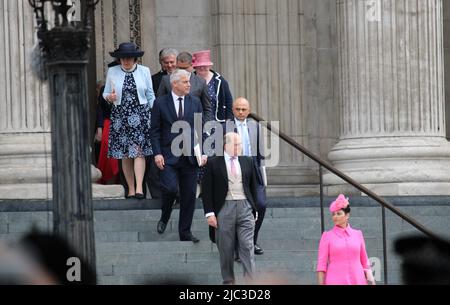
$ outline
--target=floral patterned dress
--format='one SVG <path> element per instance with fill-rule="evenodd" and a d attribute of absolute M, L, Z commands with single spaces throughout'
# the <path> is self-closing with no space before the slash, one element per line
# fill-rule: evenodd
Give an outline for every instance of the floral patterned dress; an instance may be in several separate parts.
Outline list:
<path fill-rule="evenodd" d="M 111 128 L 110 132 L 108 157 L 116 159 L 131 159 L 149 156 L 153 154 L 151 146 L 150 130 L 151 120 L 151 110 L 150 103 L 142 105 L 140 105 L 137 93 L 136 84 L 133 76 L 133 72 L 125 72 L 126 74 L 123 86 L 121 105 L 113 107 L 111 114 Z"/>
<path fill-rule="evenodd" d="M 212 110 L 214 115 L 215 116 L 217 104 L 218 104 L 217 99 L 216 88 L 217 80 L 214 76 L 209 83 L 207 85 L 207 91 L 211 101 Z M 200 168 L 198 172 L 197 183 L 201 185 L 203 178 L 206 174 L 206 166 Z"/>

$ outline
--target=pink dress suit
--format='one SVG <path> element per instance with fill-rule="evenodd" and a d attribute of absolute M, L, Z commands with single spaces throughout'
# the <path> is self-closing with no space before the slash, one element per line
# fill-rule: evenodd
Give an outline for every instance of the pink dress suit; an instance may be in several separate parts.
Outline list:
<path fill-rule="evenodd" d="M 365 246 L 365 242 L 361 231 L 353 229 L 348 225 L 346 229 L 335 226 L 332 230 L 323 233 L 320 243 L 318 257 L 317 272 L 325 272 L 325 285 L 367 285 L 365 273 L 364 269 L 370 269 L 370 265 Z"/>

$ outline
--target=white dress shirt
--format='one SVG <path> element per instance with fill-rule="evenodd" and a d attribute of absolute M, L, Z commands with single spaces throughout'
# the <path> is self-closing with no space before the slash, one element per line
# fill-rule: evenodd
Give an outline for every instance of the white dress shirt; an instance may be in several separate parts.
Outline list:
<path fill-rule="evenodd" d="M 179 98 L 182 98 L 183 115 L 184 115 L 185 109 L 185 96 L 180 96 L 176 95 L 172 90 L 172 95 L 174 103 L 177 116 L 178 118 L 179 106 Z"/>

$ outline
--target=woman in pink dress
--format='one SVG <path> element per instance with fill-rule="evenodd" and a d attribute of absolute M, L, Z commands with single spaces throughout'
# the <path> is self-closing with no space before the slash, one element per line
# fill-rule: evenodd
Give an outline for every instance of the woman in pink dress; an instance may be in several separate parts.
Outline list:
<path fill-rule="evenodd" d="M 330 209 L 335 226 L 332 230 L 323 233 L 320 243 L 319 248 L 317 268 L 319 285 L 365 285 L 370 284 L 375 285 L 370 266 L 365 246 L 365 242 L 361 231 L 353 229 L 348 223 L 351 209 L 347 198 L 342 194 L 331 204 Z"/>

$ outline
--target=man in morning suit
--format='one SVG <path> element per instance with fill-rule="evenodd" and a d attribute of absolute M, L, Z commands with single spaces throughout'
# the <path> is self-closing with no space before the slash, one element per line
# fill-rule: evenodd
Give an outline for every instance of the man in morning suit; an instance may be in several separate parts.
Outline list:
<path fill-rule="evenodd" d="M 220 257 L 220 262 L 223 284 L 235 284 L 234 268 L 234 261 L 235 245 L 238 240 L 239 246 L 239 255 L 241 259 L 245 278 L 252 280 L 255 268 L 253 239 L 255 226 L 255 218 L 257 218 L 256 205 L 254 200 L 257 190 L 257 181 L 252 157 L 241 156 L 242 148 L 241 137 L 236 133 L 226 133 L 224 141 L 224 156 L 214 157 L 208 160 L 206 175 L 203 180 L 203 201 L 206 218 L 209 226 L 215 229 L 215 238 Z"/>
<path fill-rule="evenodd" d="M 196 179 L 199 166 L 194 153 L 194 114 L 202 115 L 202 106 L 199 99 L 190 95 L 190 73 L 184 70 L 175 70 L 170 76 L 172 89 L 169 94 L 157 98 L 152 109 L 151 131 L 152 145 L 155 157 L 155 164 L 159 169 L 162 194 L 162 215 L 157 227 L 158 234 L 164 233 L 172 211 L 172 206 L 178 191 L 180 192 L 180 200 L 179 235 L 181 241 L 191 241 L 195 243 L 200 240 L 191 234 L 191 226 L 195 208 L 196 192 Z M 178 121 L 183 121 L 188 123 L 190 127 L 189 135 L 182 143 L 183 149 L 180 157 L 177 152 L 172 151 L 172 143 L 181 136 L 181 132 L 171 133 L 172 125 Z M 201 165 L 205 165 L 207 161 L 206 156 L 202 156 Z M 190 151 L 186 150 L 190 145 Z"/>
<path fill-rule="evenodd" d="M 261 128 L 259 123 L 249 118 L 251 111 L 251 107 L 249 101 L 242 97 L 238 97 L 233 104 L 234 121 L 228 121 L 225 128 L 225 132 L 236 132 L 241 136 L 243 148 L 243 155 L 248 156 L 253 158 L 258 185 L 257 190 L 257 194 L 255 198 L 258 214 L 258 219 L 256 222 L 254 238 L 255 252 L 256 255 L 263 255 L 264 251 L 257 242 L 260 229 L 264 219 L 266 211 L 266 187 L 265 174 L 262 169 L 264 157 L 261 142 L 262 140 L 260 128 Z M 231 126 L 232 130 L 228 130 Z"/>

